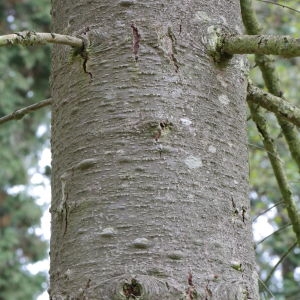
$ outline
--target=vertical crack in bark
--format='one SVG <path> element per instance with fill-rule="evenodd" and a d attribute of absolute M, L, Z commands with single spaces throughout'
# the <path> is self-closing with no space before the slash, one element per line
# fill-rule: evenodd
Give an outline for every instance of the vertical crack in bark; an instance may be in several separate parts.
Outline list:
<path fill-rule="evenodd" d="M 197 292 L 193 283 L 193 277 L 191 272 L 189 272 L 188 277 L 188 288 L 186 290 L 186 294 L 187 298 L 185 299 L 189 300 L 192 300 L 197 298 Z"/>
<path fill-rule="evenodd" d="M 234 200 L 232 196 L 231 198 L 232 206 L 234 210 L 234 215 L 238 215 L 238 213 L 239 213 L 237 208 L 236 205 L 235 201 Z"/>
<path fill-rule="evenodd" d="M 89 58 L 88 53 L 88 42 L 87 44 L 86 39 L 84 39 L 84 47 L 81 52 L 81 56 L 83 59 L 83 69 L 85 73 L 89 75 L 91 82 L 93 79 L 93 74 L 87 70 L 87 62 Z M 90 30 L 90 28 L 88 27 L 86 27 L 83 33 L 84 36 L 85 34 L 85 37 Z"/>
<path fill-rule="evenodd" d="M 83 41 L 83 46 L 80 48 L 73 48 L 72 59 L 75 57 L 80 57 L 82 60 L 82 66 L 84 73 L 89 75 L 91 82 L 93 79 L 93 74 L 87 70 L 87 63 L 89 59 L 89 53 L 90 41 L 88 37 L 88 32 L 90 31 L 90 27 L 85 27 L 80 33 L 78 37 Z"/>
<path fill-rule="evenodd" d="M 179 36 L 182 32 L 182 19 L 180 20 L 179 31 Z"/>
<path fill-rule="evenodd" d="M 132 48 L 135 59 L 135 61 L 138 61 L 138 53 L 140 45 L 141 36 L 137 28 L 133 23 L 131 26 L 133 34 L 133 44 Z"/>
<path fill-rule="evenodd" d="M 67 201 L 68 199 L 68 193 L 67 188 L 68 190 L 67 183 L 67 174 L 65 174 L 61 176 L 62 192 L 61 208 L 60 212 L 62 215 L 62 226 L 64 226 L 63 235 L 65 235 L 67 231 L 68 223 L 68 215 L 69 213 Z"/>
<path fill-rule="evenodd" d="M 92 73 L 87 70 L 87 66 L 86 66 L 88 59 L 88 55 L 84 56 L 82 56 L 84 60 L 83 61 L 83 69 L 85 73 L 89 75 L 90 79 L 91 82 L 93 80 L 93 76 Z"/>
<path fill-rule="evenodd" d="M 242 206 L 242 220 L 245 225 L 246 218 L 246 216 L 247 208 L 244 206 Z"/>
<path fill-rule="evenodd" d="M 171 49 L 170 58 L 172 62 L 173 63 L 175 68 L 175 72 L 177 73 L 179 68 L 179 64 L 177 59 L 175 55 L 176 53 L 177 55 L 176 44 L 176 38 L 170 27 L 168 27 L 168 31 L 167 36 L 170 38 L 171 42 Z M 181 32 L 181 27 L 180 30 Z"/>

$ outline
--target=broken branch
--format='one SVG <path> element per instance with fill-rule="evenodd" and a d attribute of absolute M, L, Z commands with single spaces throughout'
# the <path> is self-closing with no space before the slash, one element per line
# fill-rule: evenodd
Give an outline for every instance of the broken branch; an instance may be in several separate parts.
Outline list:
<path fill-rule="evenodd" d="M 20 32 L 12 34 L 0 36 L 0 46 L 8 46 L 17 45 L 32 46 L 36 45 L 49 43 L 60 44 L 68 45 L 77 48 L 83 48 L 84 44 L 83 40 L 79 38 L 71 36 L 58 34 L 54 33 L 41 33 L 30 31 L 26 31 L 24 32 Z"/>

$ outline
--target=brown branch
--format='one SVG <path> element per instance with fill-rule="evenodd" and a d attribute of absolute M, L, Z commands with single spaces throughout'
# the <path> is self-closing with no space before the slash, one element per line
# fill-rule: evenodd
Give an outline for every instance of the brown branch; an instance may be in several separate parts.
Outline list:
<path fill-rule="evenodd" d="M 39 102 L 31 105 L 24 108 L 19 109 L 12 113 L 1 118 L 0 119 L 0 124 L 2 124 L 12 120 L 15 120 L 22 119 L 25 115 L 37 110 L 43 107 L 51 105 L 52 99 L 50 98 L 48 99 L 46 99 Z"/>
<path fill-rule="evenodd" d="M 266 109 L 287 120 L 299 127 L 300 127 L 300 109 L 296 106 L 279 97 L 273 95 L 254 86 L 249 83 L 248 88 L 247 101 L 252 102 L 258 104 Z"/>
<path fill-rule="evenodd" d="M 265 35 L 241 35 L 229 36 L 220 34 L 220 42 L 221 44 L 220 51 L 231 55 L 236 54 L 264 54 L 279 55 L 285 57 L 293 57 L 300 56 L 300 40 L 289 36 Z"/>

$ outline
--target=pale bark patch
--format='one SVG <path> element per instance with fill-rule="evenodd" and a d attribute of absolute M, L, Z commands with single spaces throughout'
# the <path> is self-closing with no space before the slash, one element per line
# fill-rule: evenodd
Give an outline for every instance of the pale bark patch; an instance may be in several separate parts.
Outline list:
<path fill-rule="evenodd" d="M 222 104 L 227 105 L 231 102 L 230 101 L 227 95 L 220 95 L 218 98 L 218 99 Z"/>
<path fill-rule="evenodd" d="M 203 166 L 202 159 L 200 157 L 191 156 L 187 157 L 184 161 L 184 163 L 189 167 L 187 168 L 194 169 L 195 169 Z"/>

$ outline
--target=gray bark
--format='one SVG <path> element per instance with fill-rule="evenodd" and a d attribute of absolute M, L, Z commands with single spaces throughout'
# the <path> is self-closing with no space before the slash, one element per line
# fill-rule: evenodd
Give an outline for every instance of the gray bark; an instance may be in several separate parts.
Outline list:
<path fill-rule="evenodd" d="M 52 220 L 50 290 L 50 299 L 258 299 L 257 284 L 248 196 L 248 176 L 246 132 L 246 102 L 245 57 L 235 56 L 222 67 L 215 64 L 206 52 L 207 30 L 212 25 L 223 26 L 232 31 L 240 30 L 241 22 L 238 1 L 223 0 L 199 1 L 107 1 L 88 1 L 52 0 L 53 32 L 80 36 L 89 44 L 87 61 L 77 58 L 70 60 L 69 47 L 54 46 L 51 83 L 53 103 L 52 114 Z"/>

